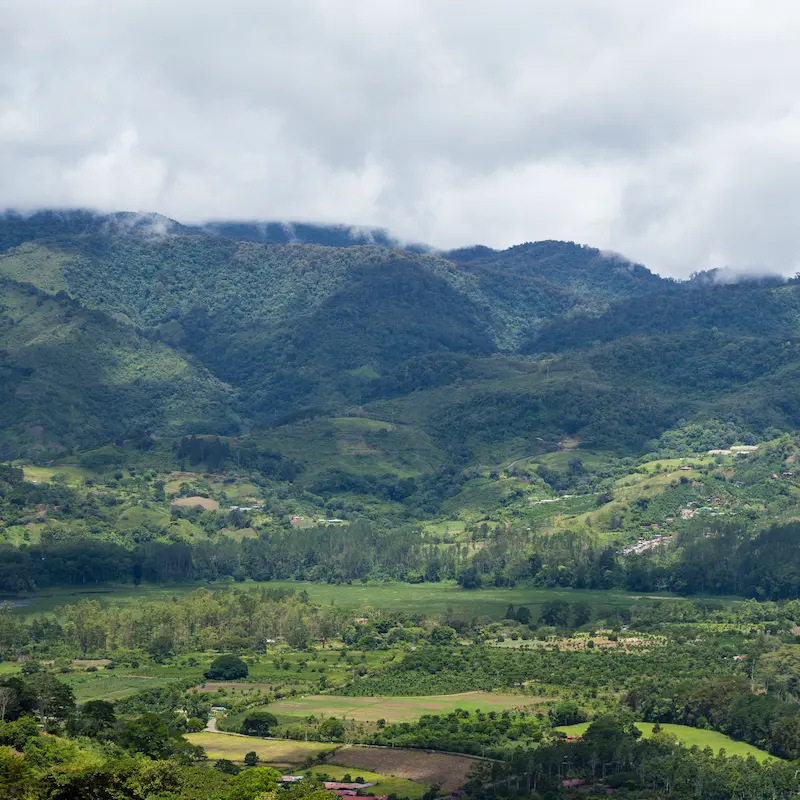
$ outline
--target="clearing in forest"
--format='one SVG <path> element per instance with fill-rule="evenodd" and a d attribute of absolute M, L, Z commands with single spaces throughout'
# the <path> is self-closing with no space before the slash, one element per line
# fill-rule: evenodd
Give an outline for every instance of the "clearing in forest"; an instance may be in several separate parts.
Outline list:
<path fill-rule="evenodd" d="M 332 716 L 360 721 L 372 721 L 383 719 L 389 722 L 401 722 L 412 721 L 429 714 L 448 714 L 456 709 L 494 711 L 520 708 L 536 703 L 545 702 L 546 698 L 532 698 L 521 695 L 474 691 L 449 695 L 409 697 L 354 697 L 319 695 L 282 700 L 270 705 L 270 710 L 277 714 L 306 717 L 312 714 Z"/>
<path fill-rule="evenodd" d="M 171 505 L 182 507 L 191 507 L 200 506 L 206 510 L 215 510 L 219 509 L 219 502 L 210 498 L 198 496 L 189 497 L 176 499 L 171 502 Z"/>

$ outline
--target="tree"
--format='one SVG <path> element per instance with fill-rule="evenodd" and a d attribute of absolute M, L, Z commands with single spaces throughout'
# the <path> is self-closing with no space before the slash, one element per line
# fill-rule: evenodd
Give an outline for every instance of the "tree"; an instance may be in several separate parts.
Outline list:
<path fill-rule="evenodd" d="M 5 717 L 8 709 L 15 696 L 15 692 L 11 687 L 5 686 L 0 686 L 0 722 L 5 721 Z"/>
<path fill-rule="evenodd" d="M 584 601 L 579 601 L 573 605 L 573 617 L 575 628 L 579 627 L 591 621 L 592 615 L 592 610 L 590 605 Z"/>
<path fill-rule="evenodd" d="M 561 726 L 577 724 L 586 721 L 587 715 L 578 703 L 571 701 L 564 701 L 551 708 L 548 713 L 550 719 L 553 726 Z"/>
<path fill-rule="evenodd" d="M 102 700 L 94 700 L 86 703 L 78 708 L 76 713 L 70 718 L 68 727 L 71 735 L 82 735 L 96 738 L 102 734 L 110 732 L 116 721 L 113 704 Z"/>
<path fill-rule="evenodd" d="M 254 767 L 241 772 L 232 780 L 230 796 L 231 800 L 254 800 L 264 794 L 276 790 L 281 778 L 281 773 L 270 767 Z"/>
<path fill-rule="evenodd" d="M 340 720 L 334 717 L 329 717 L 320 724 L 318 731 L 321 737 L 328 740 L 338 740 L 343 738 L 345 731 L 344 723 Z"/>
<path fill-rule="evenodd" d="M 242 732 L 247 735 L 254 736 L 270 736 L 272 729 L 278 725 L 278 721 L 275 715 L 266 711 L 254 711 L 247 714 L 242 723 Z"/>
<path fill-rule="evenodd" d="M 441 645 L 445 645 L 454 643 L 456 639 L 456 632 L 452 627 L 446 626 L 437 626 L 431 633 L 430 638 L 431 644 Z"/>
<path fill-rule="evenodd" d="M 479 589 L 482 584 L 482 579 L 475 566 L 473 565 L 458 575 L 458 584 L 464 589 Z"/>
<path fill-rule="evenodd" d="M 216 680 L 234 680 L 247 677 L 248 673 L 248 666 L 242 659 L 237 656 L 230 654 L 218 656 L 204 673 L 207 679 Z"/>
<path fill-rule="evenodd" d="M 141 753 L 153 759 L 168 759 L 174 752 L 173 734 L 165 722 L 158 714 L 148 713 L 126 723 L 119 735 L 118 740 L 120 744 L 130 750 Z"/>
<path fill-rule="evenodd" d="M 34 695 L 36 707 L 41 722 L 45 722 L 48 718 L 65 719 L 75 707 L 74 693 L 70 687 L 59 681 L 49 673 L 41 672 L 34 675 L 29 683 Z"/>
<path fill-rule="evenodd" d="M 566 601 L 560 600 L 554 600 L 543 603 L 540 614 L 540 623 L 547 626 L 558 627 L 567 627 L 569 618 L 569 605 Z"/>
<path fill-rule="evenodd" d="M 249 751 L 244 758 L 244 762 L 246 766 L 253 767 L 257 766 L 259 759 L 257 753 L 254 751 Z"/>
<path fill-rule="evenodd" d="M 530 611 L 527 607 L 521 606 L 517 610 L 515 616 L 516 620 L 522 624 L 526 625 L 531 622 L 532 616 Z"/>
<path fill-rule="evenodd" d="M 173 655 L 173 643 L 171 637 L 164 635 L 160 635 L 153 640 L 148 647 L 148 652 L 155 662 L 159 664 L 169 657 Z"/>

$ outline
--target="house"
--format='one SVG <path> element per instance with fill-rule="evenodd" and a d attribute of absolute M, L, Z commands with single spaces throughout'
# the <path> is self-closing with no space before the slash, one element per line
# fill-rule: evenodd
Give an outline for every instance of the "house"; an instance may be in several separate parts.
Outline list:
<path fill-rule="evenodd" d="M 585 780 L 576 778 L 574 779 L 567 779 L 562 781 L 562 788 L 574 788 L 585 785 Z"/>
<path fill-rule="evenodd" d="M 685 520 L 692 519 L 696 515 L 696 511 L 692 509 L 687 508 L 681 510 L 681 518 Z"/>
<path fill-rule="evenodd" d="M 297 783 L 303 780 L 305 776 L 302 775 L 298 776 L 286 775 L 281 776 L 281 783 L 286 784 L 290 784 Z"/>
<path fill-rule="evenodd" d="M 681 471 L 692 471 L 692 467 L 691 467 L 687 465 L 682 465 L 684 466 L 680 466 L 679 469 Z"/>

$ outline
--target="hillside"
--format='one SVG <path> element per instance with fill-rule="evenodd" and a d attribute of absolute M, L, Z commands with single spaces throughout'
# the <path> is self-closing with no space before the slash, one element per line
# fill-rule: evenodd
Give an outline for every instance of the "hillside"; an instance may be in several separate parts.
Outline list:
<path fill-rule="evenodd" d="M 187 433 L 247 435 L 320 478 L 329 469 L 355 476 L 425 477 L 443 469 L 503 463 L 529 454 L 555 452 L 564 438 L 618 458 L 652 451 L 661 437 L 694 423 L 714 432 L 712 446 L 767 439 L 797 427 L 800 411 L 793 388 L 800 364 L 793 339 L 799 320 L 795 282 L 716 284 L 709 279 L 681 283 L 663 279 L 621 257 L 569 242 L 533 242 L 501 251 L 475 247 L 438 254 L 402 248 L 384 232 L 336 227 L 225 222 L 192 227 L 150 213 L 101 215 L 78 211 L 0 217 L 0 272 L 7 323 L 3 348 L 8 377 L 1 436 L 12 452 L 52 454 L 146 433 L 167 438 Z M 35 307 L 12 337 L 15 308 L 26 291 Z M 119 347 L 137 352 L 137 366 L 125 379 L 120 374 Z M 353 417 L 374 420 L 357 433 L 323 421 Z M 62 306 L 82 320 L 66 329 L 55 309 Z M 68 342 L 68 354 L 44 342 Z"/>
<path fill-rule="evenodd" d="M 140 430 L 156 430 L 165 435 L 178 435 L 189 430 L 222 433 L 238 427 L 238 420 L 231 410 L 236 391 L 210 375 L 204 368 L 190 362 L 165 345 L 143 337 L 136 329 L 97 311 L 88 311 L 62 293 L 54 297 L 39 292 L 33 287 L 2 280 L 0 287 L 0 429 L 3 433 L 0 450 L 6 460 L 40 449 L 53 454 L 133 435 Z"/>

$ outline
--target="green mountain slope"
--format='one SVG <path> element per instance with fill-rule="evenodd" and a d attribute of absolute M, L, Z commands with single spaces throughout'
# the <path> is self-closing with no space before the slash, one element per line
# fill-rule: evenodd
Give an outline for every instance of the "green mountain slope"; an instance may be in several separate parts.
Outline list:
<path fill-rule="evenodd" d="M 5 281 L 0 283 L 0 427 L 4 457 L 15 457 L 31 449 L 58 451 L 128 436 L 141 429 L 176 435 L 190 429 L 223 432 L 236 428 L 237 419 L 230 409 L 235 391 L 164 345 L 144 339 L 136 330 L 113 320 L 101 312 L 85 310 L 65 296 L 49 297 L 30 287 Z"/>
<path fill-rule="evenodd" d="M 643 267 L 589 247 L 563 242 L 529 243 L 501 251 L 478 247 L 438 254 L 395 249 L 389 237 L 337 228 L 224 223 L 192 228 L 156 215 L 46 212 L 25 218 L 7 213 L 0 221 L 0 276 L 10 280 L 1 293 L 8 308 L 17 308 L 24 283 L 39 303 L 25 324 L 8 324 L 5 339 L 7 380 L 3 427 L 15 442 L 34 441 L 26 432 L 49 422 L 48 440 L 63 445 L 101 443 L 141 428 L 160 435 L 253 431 L 291 459 L 303 461 L 317 478 L 328 468 L 356 474 L 426 475 L 447 464 L 498 463 L 528 454 L 555 450 L 564 438 L 617 454 L 641 453 L 668 431 L 721 420 L 740 436 L 763 438 L 800 425 L 800 403 L 793 398 L 800 362 L 793 339 L 800 312 L 796 283 L 716 285 L 708 280 L 679 283 L 658 278 Z M 372 432 L 355 447 L 342 443 L 341 427 L 324 420 L 364 416 L 391 426 L 384 442 L 375 444 Z M 63 307 L 86 323 L 68 325 L 46 309 Z"/>

